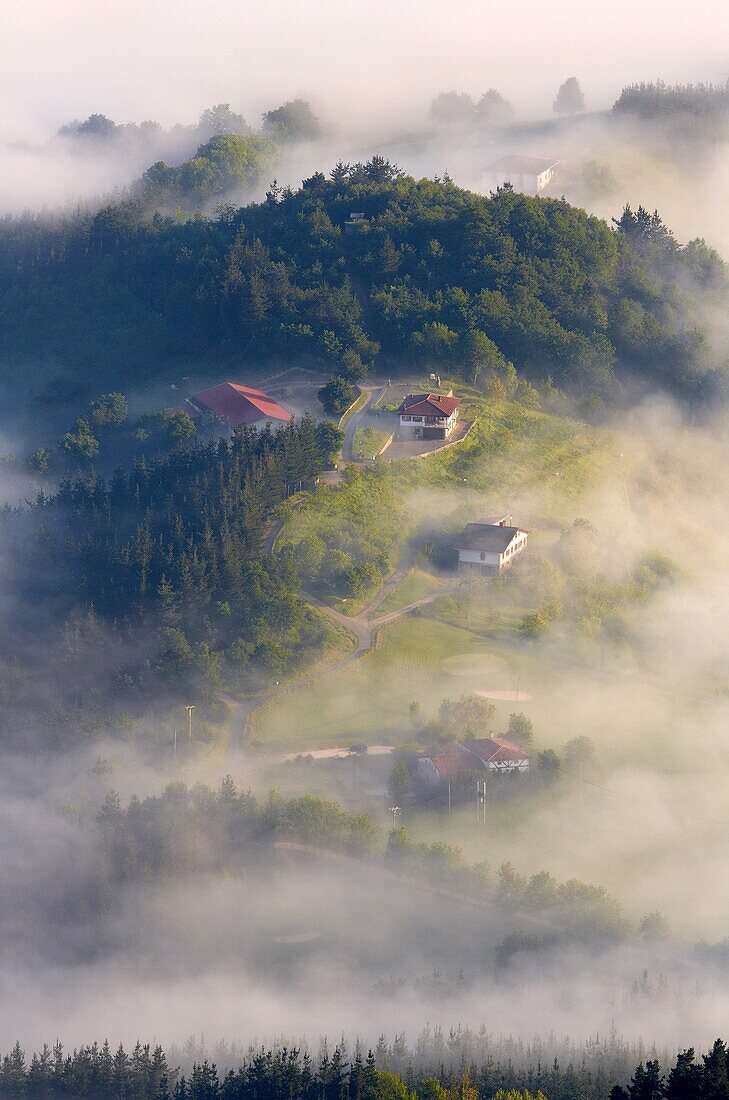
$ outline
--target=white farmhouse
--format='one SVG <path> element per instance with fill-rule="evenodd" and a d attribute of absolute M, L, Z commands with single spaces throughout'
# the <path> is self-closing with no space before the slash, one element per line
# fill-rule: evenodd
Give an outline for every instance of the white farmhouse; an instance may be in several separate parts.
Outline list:
<path fill-rule="evenodd" d="M 509 155 L 500 158 L 488 165 L 484 172 L 483 185 L 491 191 L 509 182 L 516 191 L 536 195 L 546 189 L 556 176 L 559 162 L 552 159 L 523 155 Z"/>
<path fill-rule="evenodd" d="M 494 575 L 510 567 L 515 559 L 525 551 L 528 539 L 528 531 L 512 525 L 512 516 L 507 516 L 490 522 L 468 524 L 456 543 L 455 548 L 458 552 L 458 573 L 462 575 L 475 572 L 485 575 Z"/>
<path fill-rule="evenodd" d="M 460 398 L 453 396 L 451 391 L 448 395 L 434 394 L 411 394 L 405 397 L 398 409 L 399 421 L 398 438 L 403 440 L 414 439 L 446 439 L 450 437 L 458 421 Z"/>
<path fill-rule="evenodd" d="M 505 738 L 492 735 L 486 738 L 472 739 L 452 743 L 441 749 L 420 757 L 417 763 L 417 775 L 430 786 L 437 787 L 453 778 L 485 771 L 493 774 L 526 773 L 529 769 L 529 753 Z"/>

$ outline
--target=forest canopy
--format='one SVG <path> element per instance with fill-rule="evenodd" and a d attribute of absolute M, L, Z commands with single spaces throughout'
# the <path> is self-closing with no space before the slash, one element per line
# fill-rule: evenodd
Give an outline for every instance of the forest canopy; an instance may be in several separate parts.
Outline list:
<path fill-rule="evenodd" d="M 457 187 L 449 180 L 415 180 L 379 156 L 365 164 L 337 165 L 328 178 L 316 172 L 297 192 L 272 185 L 265 201 L 240 208 L 223 205 L 214 216 L 185 219 L 154 213 L 138 198 L 50 225 L 37 218 L 7 219 L 0 227 L 0 352 L 8 361 L 31 356 L 70 370 L 82 381 L 122 388 L 179 364 L 212 359 L 245 364 L 306 362 L 357 381 L 370 367 L 443 370 L 474 381 L 511 361 L 523 376 L 538 381 L 549 378 L 576 392 L 618 401 L 624 378 L 696 399 L 715 393 L 724 381 L 723 350 L 711 347 L 703 310 L 726 289 L 726 270 L 719 256 L 699 240 L 680 246 L 657 215 L 623 216 L 613 227 L 562 200 L 527 197 L 506 187 L 486 198 Z M 241 173 L 260 172 L 261 138 L 229 134 L 212 138 L 203 155 L 174 170 L 156 166 L 147 179 L 175 188 L 174 173 L 191 171 L 201 195 L 215 178 L 235 181 Z"/>

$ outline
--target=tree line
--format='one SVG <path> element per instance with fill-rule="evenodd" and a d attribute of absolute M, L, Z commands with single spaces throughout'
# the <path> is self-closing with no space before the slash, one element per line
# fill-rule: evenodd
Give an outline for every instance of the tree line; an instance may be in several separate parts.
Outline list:
<path fill-rule="evenodd" d="M 585 940 L 607 944 L 625 938 L 631 930 L 616 901 L 602 888 L 573 879 L 562 883 L 546 871 L 523 877 L 510 863 L 504 863 L 494 872 L 486 862 L 469 865 L 458 847 L 439 842 L 429 844 L 413 842 L 404 827 L 391 830 L 385 838 L 369 814 L 347 812 L 336 803 L 310 795 L 286 799 L 275 790 L 262 802 L 238 789 L 229 775 L 216 792 L 205 785 L 170 784 L 161 795 L 131 799 L 125 808 L 113 790 L 106 796 L 94 825 L 99 856 L 95 898 L 100 904 L 113 905 L 118 888 L 132 882 L 160 882 L 171 876 L 214 871 L 236 871 L 269 858 L 273 843 L 284 841 L 354 857 L 373 856 L 398 873 L 469 898 L 501 906 L 512 913 L 538 914 L 545 922 L 541 934 L 526 936 L 520 933 L 506 939 L 497 952 L 496 966 L 504 968 L 518 955 L 532 956 L 561 942 Z"/>
<path fill-rule="evenodd" d="M 727 1045 L 720 1038 L 697 1060 L 693 1047 L 679 1053 L 666 1079 L 657 1059 L 641 1062 L 630 1077 L 634 1048 L 619 1039 L 593 1040 L 581 1047 L 567 1041 L 534 1041 L 528 1046 L 475 1034 L 459 1026 L 446 1035 L 438 1028 L 422 1032 L 415 1047 L 409 1049 L 402 1034 L 389 1044 L 384 1036 L 365 1054 L 359 1042 L 350 1054 L 343 1039 L 330 1053 L 325 1043 L 316 1057 L 297 1045 L 247 1050 L 231 1064 L 231 1048 L 223 1042 L 216 1047 L 218 1062 L 205 1057 L 194 1040 L 168 1055 L 161 1047 L 137 1042 L 129 1054 L 121 1044 L 114 1050 L 107 1041 L 65 1051 L 62 1044 L 46 1045 L 28 1057 L 19 1042 L 0 1059 L 0 1096 L 5 1100 L 44 1100 L 67 1097 L 77 1100 L 282 1100 L 454 1100 L 594 1100 L 725 1100 L 729 1095 Z"/>

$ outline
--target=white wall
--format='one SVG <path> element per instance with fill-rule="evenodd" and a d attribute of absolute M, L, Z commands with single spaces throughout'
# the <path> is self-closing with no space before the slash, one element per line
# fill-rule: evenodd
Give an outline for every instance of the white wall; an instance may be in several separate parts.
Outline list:
<path fill-rule="evenodd" d="M 471 563 L 481 565 L 488 565 L 498 567 L 500 559 L 500 555 L 492 552 L 484 552 L 468 550 L 459 550 L 459 561 L 466 563 Z"/>

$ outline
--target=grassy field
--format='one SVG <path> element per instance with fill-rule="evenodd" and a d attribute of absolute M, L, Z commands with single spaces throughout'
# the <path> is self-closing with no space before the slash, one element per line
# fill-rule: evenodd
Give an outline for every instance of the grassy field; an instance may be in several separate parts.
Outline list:
<path fill-rule="evenodd" d="M 470 691 L 513 690 L 519 681 L 525 693 L 534 675 L 532 658 L 516 651 L 506 650 L 471 633 L 435 619 L 413 615 L 385 629 L 381 647 L 340 672 L 322 676 L 314 686 L 281 698 L 261 711 L 255 720 L 254 739 L 272 751 L 289 751 L 334 746 L 346 746 L 358 742 L 404 745 L 414 742 L 414 733 L 409 720 L 409 702 L 419 700 L 424 718 L 434 717 L 443 697 L 457 697 Z M 505 724 L 514 704 L 498 702 L 496 722 Z"/>
<path fill-rule="evenodd" d="M 392 429 L 386 430 L 378 425 L 377 427 L 367 424 L 356 429 L 353 442 L 353 456 L 356 461 L 373 461 L 392 433 Z"/>
<path fill-rule="evenodd" d="M 391 591 L 383 602 L 378 607 L 376 613 L 378 617 L 394 611 L 425 598 L 440 590 L 444 584 L 444 580 L 419 568 L 413 568 L 406 575 L 400 583 Z"/>
<path fill-rule="evenodd" d="M 278 545 L 307 545 L 318 539 L 326 543 L 328 556 L 338 545 L 354 559 L 387 553 L 394 569 L 408 539 L 427 540 L 426 522 L 448 539 L 467 522 L 490 513 L 507 511 L 532 530 L 531 545 L 538 553 L 554 541 L 561 527 L 588 512 L 590 495 L 615 468 L 619 460 L 614 438 L 581 422 L 507 404 L 491 407 L 480 395 L 461 386 L 465 401 L 477 407 L 480 419 L 465 443 L 423 460 L 397 463 L 360 474 L 350 483 L 319 491 L 293 513 L 284 528 Z M 255 739 L 273 750 L 301 750 L 362 742 L 405 745 L 414 741 L 408 714 L 409 702 L 418 699 L 425 719 L 435 716 L 441 699 L 475 691 L 514 691 L 520 683 L 522 692 L 539 698 L 548 674 L 536 650 L 521 640 L 518 629 L 526 608 L 497 606 L 462 587 L 456 595 L 444 595 L 422 612 L 384 629 L 381 647 L 338 674 L 324 675 L 316 686 L 281 699 L 262 710 L 255 723 Z M 386 614 L 436 591 L 437 580 L 421 569 L 412 569 L 376 612 Z M 539 704 L 523 697 L 519 704 L 498 701 L 494 729 L 505 728 L 509 713 L 516 709 L 530 712 Z"/>

